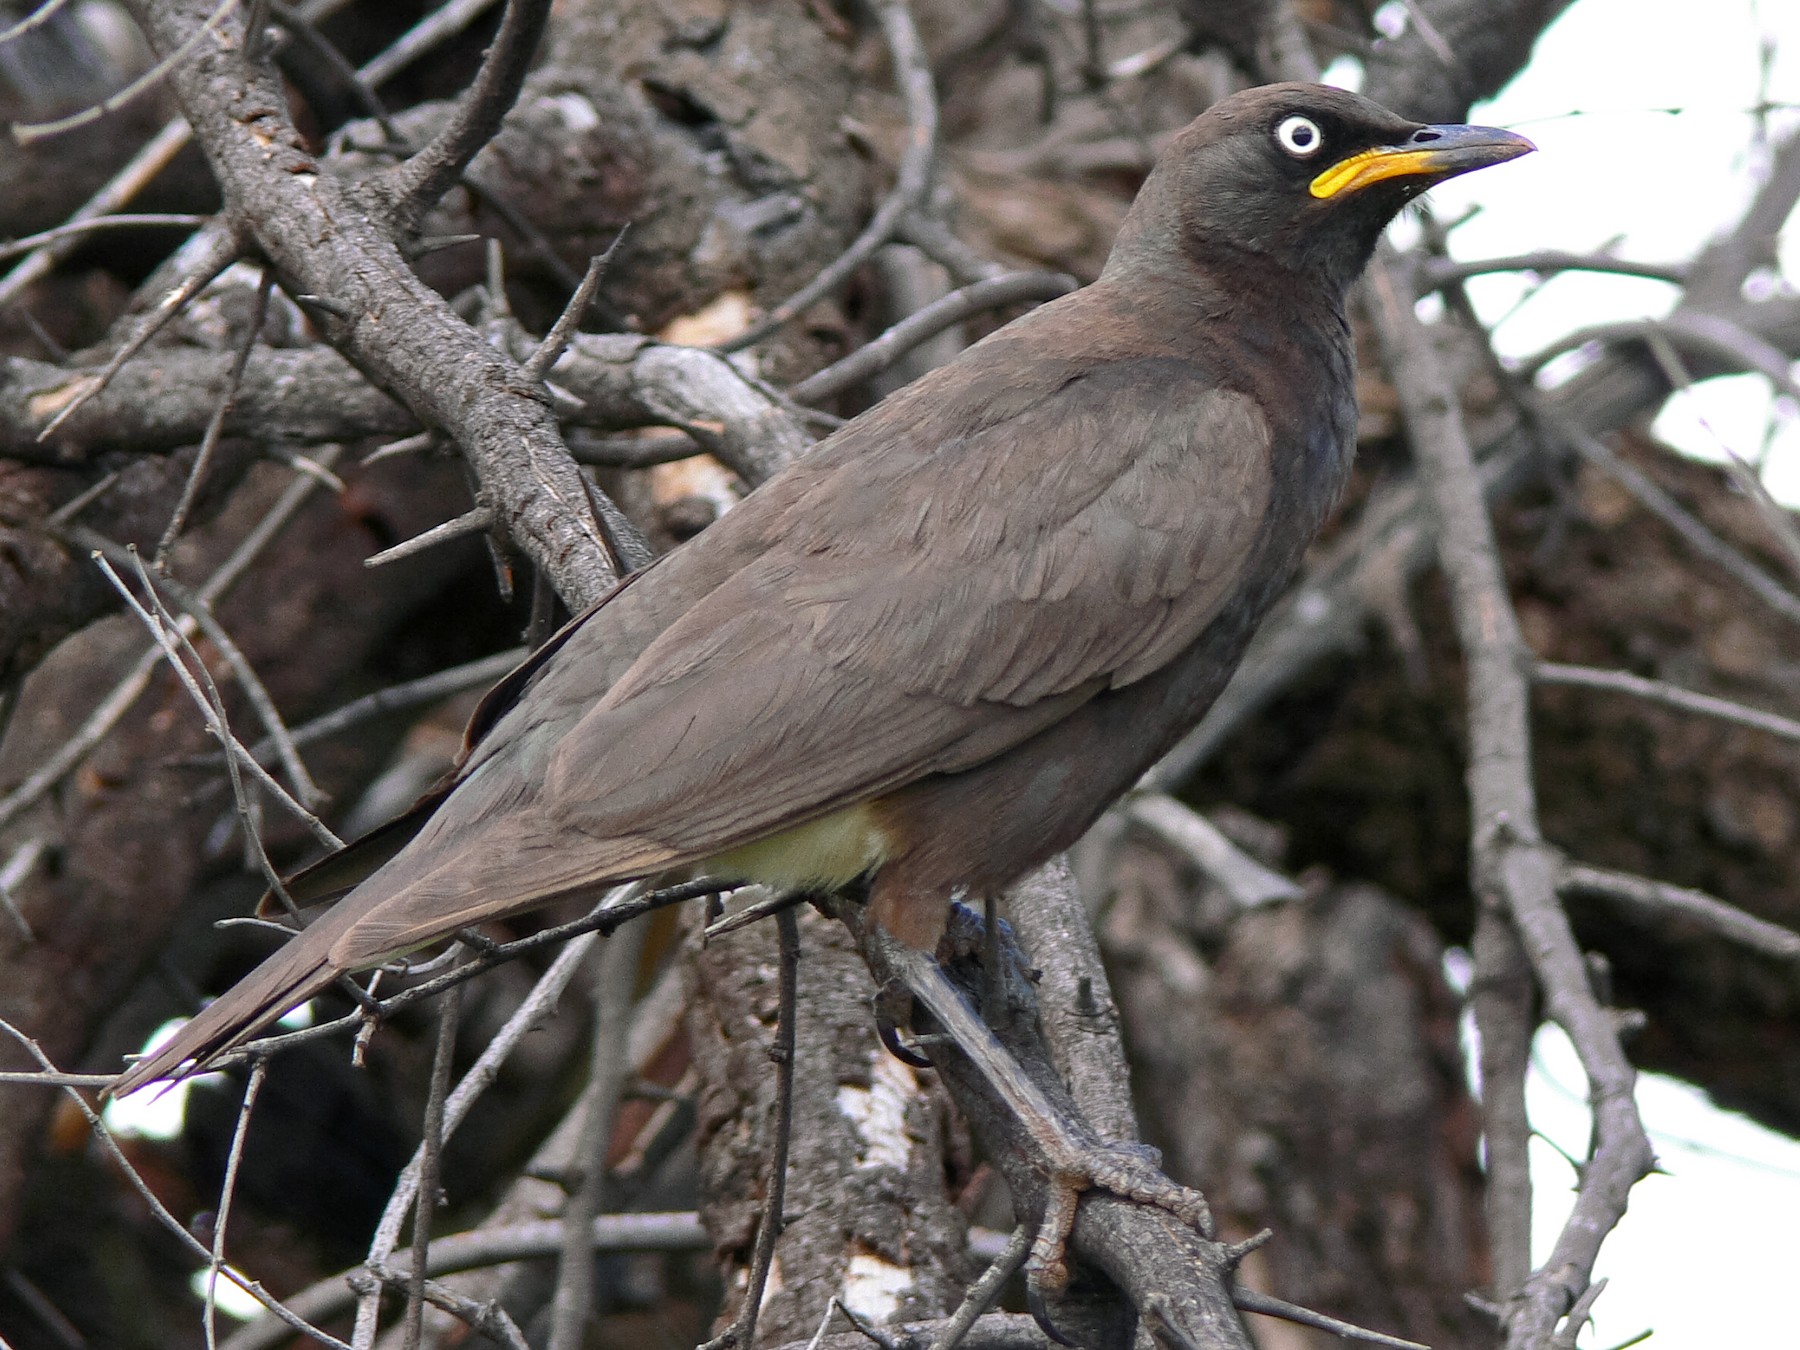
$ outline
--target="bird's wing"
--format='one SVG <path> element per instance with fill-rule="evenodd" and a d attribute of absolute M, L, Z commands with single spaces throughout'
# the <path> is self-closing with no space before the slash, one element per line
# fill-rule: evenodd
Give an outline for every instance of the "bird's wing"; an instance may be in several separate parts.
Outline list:
<path fill-rule="evenodd" d="M 1001 351 L 1001 363 L 970 361 L 893 397 L 569 629 L 558 651 L 509 682 L 456 785 L 413 839 L 335 907 L 123 1080 L 125 1089 L 231 1047 L 336 976 L 567 893 L 704 859 L 931 774 L 967 768 L 1020 743 L 1104 689 L 1148 675 L 1193 642 L 1229 600 L 1269 509 L 1270 433 L 1249 398 L 1217 389 L 1194 366 L 1170 358 L 1030 364 Z"/>
<path fill-rule="evenodd" d="M 571 644 L 488 737 L 493 747 L 406 852 L 370 882 L 383 894 L 336 949 L 346 963 L 421 944 L 451 928 L 604 881 L 695 862 L 933 773 L 965 768 L 1018 744 L 1103 688 L 1141 679 L 1195 640 L 1229 598 L 1268 508 L 1269 433 L 1250 399 L 1214 388 L 1189 364 L 1167 359 L 1115 363 L 1009 400 L 1004 390 L 947 401 L 982 411 L 978 422 L 947 428 L 903 405 L 822 449 L 785 496 L 755 513 L 755 496 L 715 525 L 764 534 L 768 544 L 665 628 L 598 698 Z M 575 642 L 604 646 L 609 611 L 601 609 Z"/>

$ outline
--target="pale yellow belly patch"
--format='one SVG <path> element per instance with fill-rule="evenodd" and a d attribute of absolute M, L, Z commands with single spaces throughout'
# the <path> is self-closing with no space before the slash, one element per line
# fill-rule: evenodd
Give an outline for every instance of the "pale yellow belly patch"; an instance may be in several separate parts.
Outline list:
<path fill-rule="evenodd" d="M 789 889 L 841 887 L 887 859 L 892 843 L 878 823 L 872 802 L 850 806 L 771 836 L 723 852 L 696 866 L 696 874 L 726 876 Z"/>

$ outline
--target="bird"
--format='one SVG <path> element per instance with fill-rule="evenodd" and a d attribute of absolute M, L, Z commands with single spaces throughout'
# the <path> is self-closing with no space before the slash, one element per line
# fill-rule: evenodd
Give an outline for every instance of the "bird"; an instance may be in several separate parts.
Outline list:
<path fill-rule="evenodd" d="M 905 952 L 932 953 L 954 896 L 992 896 L 1073 842 L 1207 711 L 1342 491 L 1355 445 L 1354 353 L 1345 302 L 1392 217 L 1433 183 L 1531 152 L 1528 139 L 1496 128 L 1417 124 L 1349 91 L 1292 82 L 1251 88 L 1220 100 L 1172 138 L 1143 184 L 1096 281 L 1011 322 L 844 425 L 693 538 L 625 579 L 536 651 L 483 701 L 451 779 L 406 816 L 301 877 L 309 897 L 337 893 L 335 904 L 114 1082 L 114 1094 L 202 1069 L 335 981 L 491 920 L 631 879 L 705 875 L 808 891 L 861 888 L 869 926 Z"/>

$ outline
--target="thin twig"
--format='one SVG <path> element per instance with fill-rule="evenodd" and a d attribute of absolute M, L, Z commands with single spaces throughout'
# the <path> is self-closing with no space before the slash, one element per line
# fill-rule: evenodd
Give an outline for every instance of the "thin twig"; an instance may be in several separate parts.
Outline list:
<path fill-rule="evenodd" d="M 438 1032 L 422 1127 L 417 1190 L 413 1219 L 411 1272 L 408 1282 L 403 1344 L 406 1350 L 419 1350 L 433 1216 L 439 1200 L 439 1175 L 444 1135 L 444 1104 L 449 1085 L 465 986 L 457 985 L 448 992 L 440 1007 Z"/>
<path fill-rule="evenodd" d="M 440 1137 L 447 1143 L 474 1102 L 496 1077 L 500 1066 L 518 1044 L 553 1007 L 597 939 L 588 934 L 567 944 L 445 1101 Z M 373 1268 L 387 1265 L 398 1244 L 399 1233 L 419 1191 L 422 1157 L 417 1151 L 397 1180 L 371 1242 L 367 1263 Z M 359 1298 L 353 1340 L 358 1350 L 366 1350 L 373 1344 L 379 1309 L 379 1291 Z M 469 967 L 481 964 L 478 957 Z"/>
<path fill-rule="evenodd" d="M 312 813 L 275 781 L 230 731 L 222 699 L 209 671 L 180 623 L 164 606 L 140 559 L 131 554 L 150 604 L 141 604 L 117 574 L 108 558 L 97 550 L 96 561 L 109 582 L 146 625 L 173 671 L 199 705 L 209 730 L 227 751 L 226 763 L 246 829 L 254 836 L 254 822 L 248 798 L 235 770 L 242 765 L 328 848 L 342 848 L 342 842 Z M 279 876 L 264 852 L 261 858 L 266 879 L 278 894 L 283 893 Z M 192 668 L 182 659 L 184 654 L 192 658 Z"/>
<path fill-rule="evenodd" d="M 97 1141 L 119 1167 L 123 1175 L 161 1225 L 174 1236 L 181 1245 L 202 1262 L 210 1264 L 213 1254 L 166 1207 L 126 1156 L 102 1118 L 74 1085 L 64 1085 L 65 1096 L 79 1111 Z M 252 1280 L 227 1265 L 223 1270 L 225 1276 L 293 1330 L 336 1350 L 352 1350 L 347 1344 L 303 1320 L 265 1290 L 259 1281 Z M 46 1077 L 65 1078 L 77 1076 L 61 1074 L 35 1040 L 4 1019 L 0 1019 L 0 1031 L 12 1037 L 43 1067 Z"/>
<path fill-rule="evenodd" d="M 438 1237 L 431 1243 L 427 1276 L 437 1276 L 556 1254 L 566 1240 L 561 1219 L 544 1219 Z M 592 1223 L 592 1250 L 597 1253 L 664 1252 L 700 1252 L 709 1249 L 710 1239 L 694 1211 L 599 1215 Z M 357 1267 L 322 1279 L 287 1300 L 289 1308 L 309 1320 L 322 1322 L 348 1310 L 356 1297 L 346 1281 L 367 1267 Z M 268 1350 L 286 1335 L 272 1319 L 243 1327 L 226 1342 L 222 1350 Z M 386 1266 L 383 1279 L 410 1280 L 410 1264 Z"/>
<path fill-rule="evenodd" d="M 397 1271 L 389 1266 L 363 1268 L 349 1278 L 358 1293 L 370 1292 L 378 1293 L 381 1284 L 410 1294 L 416 1283 L 420 1305 L 429 1304 L 459 1319 L 477 1333 L 511 1350 L 531 1350 L 530 1344 L 509 1314 L 495 1303 L 479 1303 L 434 1280 L 415 1281 L 408 1272 Z"/>
<path fill-rule="evenodd" d="M 137 213 L 104 216 L 71 222 L 0 245 L 0 262 L 44 246 L 91 233 L 127 228 L 198 227 L 207 223 L 212 217 L 203 215 L 179 213 Z"/>
<path fill-rule="evenodd" d="M 940 1336 L 932 1342 L 930 1350 L 956 1350 L 975 1323 L 996 1301 L 1006 1283 L 1022 1269 L 1031 1246 L 1032 1232 L 1028 1225 L 1019 1225 L 1012 1233 L 1003 1252 L 971 1287 Z"/>
<path fill-rule="evenodd" d="M 193 259 L 182 282 L 168 291 L 152 310 L 140 318 L 132 332 L 100 371 L 83 376 L 69 385 L 73 394 L 37 434 L 38 442 L 47 442 L 72 415 L 108 386 L 121 368 L 149 342 L 154 336 L 240 255 L 243 245 L 234 228 L 226 227 L 208 240 L 208 246 L 200 257 Z"/>
<path fill-rule="evenodd" d="M 1754 951 L 1782 960 L 1800 960 L 1800 934 L 1756 917 L 1705 892 L 1619 871 L 1566 862 L 1559 873 L 1558 890 L 1565 894 L 1603 897 L 1622 902 L 1661 919 L 1670 919 L 1693 924 Z"/>
<path fill-rule="evenodd" d="M 0 280 L 0 308 L 7 307 L 78 245 L 80 237 L 72 228 L 115 213 L 132 199 L 190 142 L 192 132 L 183 118 L 173 119 L 64 223 L 57 238 L 41 244 Z"/>
<path fill-rule="evenodd" d="M 586 1114 L 575 1156 L 576 1181 L 563 1208 L 564 1239 L 551 1307 L 549 1350 L 581 1350 L 594 1299 L 594 1220 L 601 1211 L 607 1183 L 607 1159 L 629 1063 L 627 1041 L 637 973 L 646 930 L 643 924 L 627 925 L 608 939 L 594 965 L 594 1020 Z"/>
<path fill-rule="evenodd" d="M 236 5 L 237 0 L 221 0 L 212 13 L 192 35 L 173 51 L 105 100 L 63 117 L 39 123 L 13 123 L 10 129 L 15 143 L 26 145 L 89 124 L 115 112 L 159 83 L 177 66 L 189 58 L 201 42 L 205 41 Z"/>
<path fill-rule="evenodd" d="M 328 848 L 333 837 L 312 812 L 326 797 L 309 773 L 269 691 L 247 657 L 204 599 L 186 586 L 165 575 L 153 581 L 143 569 L 139 554 L 82 527 L 66 527 L 69 537 L 115 564 L 135 567 L 148 592 L 166 592 L 215 646 L 252 706 L 294 788 L 301 809 L 298 816 Z M 242 757 L 256 758 L 237 743 Z"/>
<path fill-rule="evenodd" d="M 300 1030 L 284 1032 L 245 1042 L 232 1052 L 209 1062 L 212 1068 L 224 1068 L 241 1062 L 247 1055 L 273 1053 L 303 1042 L 321 1039 L 363 1026 L 368 1017 L 385 1020 L 401 1009 L 432 998 L 447 989 L 529 952 L 595 933 L 610 934 L 624 924 L 655 910 L 728 889 L 731 884 L 711 878 L 651 891 L 633 885 L 611 893 L 586 916 L 509 943 L 481 942 L 474 958 L 439 976 L 385 998 L 369 1000 L 367 1008 Z"/>
<path fill-rule="evenodd" d="M 1561 419 L 1555 424 L 1564 441 L 1580 455 L 1612 476 L 1648 509 L 1672 529 L 1697 553 L 1723 569 L 1784 618 L 1800 624 L 1800 598 L 1724 541 L 1645 474 L 1624 460 L 1601 441 Z"/>
<path fill-rule="evenodd" d="M 1298 900 L 1305 894 L 1299 885 L 1246 854 L 1203 815 L 1163 792 L 1135 793 L 1122 805 L 1126 816 L 1173 845 L 1246 909 L 1275 902 Z"/>
<path fill-rule="evenodd" d="M 273 272 L 265 267 L 261 272 L 252 314 L 242 341 L 228 370 L 224 387 L 210 419 L 180 496 L 154 553 L 154 564 L 158 571 L 166 571 L 168 554 L 186 524 L 188 515 L 198 495 L 222 434 L 226 419 L 235 406 L 239 389 L 251 354 L 260 338 L 274 284 Z"/>
<path fill-rule="evenodd" d="M 1232 1288 L 1233 1305 L 1240 1310 L 1273 1317 L 1363 1343 L 1392 1347 L 1396 1350 L 1431 1350 L 1420 1343 L 1363 1328 L 1258 1291 L 1238 1285 Z"/>
<path fill-rule="evenodd" d="M 393 685 L 356 699 L 289 730 L 289 739 L 296 748 L 303 748 L 389 714 L 441 700 L 464 691 L 493 684 L 517 666 L 529 653 L 526 648 L 518 647 L 409 681 Z M 251 754 L 262 763 L 277 751 L 275 741 L 266 738 L 251 747 Z M 209 754 L 204 762 L 215 762 L 215 757 Z"/>
<path fill-rule="evenodd" d="M 46 3 L 0 32 L 0 45 L 10 44 L 51 19 L 64 7 L 68 0 L 46 0 Z"/>
<path fill-rule="evenodd" d="M 204 1335 L 208 1350 L 216 1350 L 216 1291 L 219 1274 L 225 1265 L 225 1242 L 238 1172 L 255 1102 L 266 1078 L 267 1059 L 257 1059 L 253 1064 L 245 1089 L 230 1146 L 216 1215 L 204 1306 Z"/>
<path fill-rule="evenodd" d="M 1740 453 L 1707 424 L 1725 454 L 1727 470 L 1736 486 L 1756 505 L 1759 515 L 1780 547 L 1791 573 L 1800 570 L 1800 535 L 1789 512 L 1774 501 L 1762 479 Z M 1699 324 L 1734 351 L 1754 353 L 1742 359 L 1755 361 L 1777 373 L 1770 377 L 1779 391 L 1800 398 L 1800 386 L 1787 376 L 1791 363 L 1786 355 L 1746 330 L 1715 315 L 1680 315 L 1689 327 Z M 1658 364 L 1677 390 L 1690 393 L 1695 382 L 1680 354 L 1664 333 L 1652 330 L 1647 343 Z"/>
<path fill-rule="evenodd" d="M 757 343 L 839 287 L 891 238 L 903 218 L 923 203 L 930 188 L 936 154 L 938 130 L 938 108 L 928 56 L 905 0 L 872 0 L 889 50 L 907 116 L 908 136 L 894 186 L 858 238 L 832 263 L 821 271 L 806 285 L 736 337 L 715 347 L 719 352 L 733 352 Z"/>
<path fill-rule="evenodd" d="M 1687 280 L 1688 269 L 1685 265 L 1632 262 L 1603 254 L 1590 254 L 1548 249 L 1518 255 L 1465 261 L 1434 257 L 1423 262 L 1420 268 L 1421 288 L 1427 291 L 1435 291 L 1476 276 L 1502 272 L 1525 272 L 1549 275 L 1565 271 L 1586 271 L 1647 278 L 1681 284 Z"/>
<path fill-rule="evenodd" d="M 954 290 L 908 316 L 853 353 L 794 386 L 792 396 L 803 403 L 819 401 L 884 371 L 920 344 L 977 313 L 1014 304 L 1052 300 L 1076 288 L 1076 280 L 1065 274 L 1041 271 L 1007 273 Z"/>
<path fill-rule="evenodd" d="M 1667 682 L 1638 676 L 1632 673 L 1537 660 L 1529 670 L 1535 683 L 1595 689 L 1625 694 L 1682 711 L 1718 719 L 1794 741 L 1800 741 L 1800 721 L 1756 709 L 1741 703 L 1689 690 Z"/>

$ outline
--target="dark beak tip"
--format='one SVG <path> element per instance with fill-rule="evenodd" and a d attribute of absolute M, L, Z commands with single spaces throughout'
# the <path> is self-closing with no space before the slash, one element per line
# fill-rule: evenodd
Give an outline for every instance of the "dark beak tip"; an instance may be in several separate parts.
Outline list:
<path fill-rule="evenodd" d="M 1439 144 L 1445 148 L 1466 154 L 1474 164 L 1486 165 L 1502 163 L 1535 152 L 1538 148 L 1533 141 L 1515 132 L 1493 127 L 1469 125 L 1441 128 L 1447 134 Z"/>

